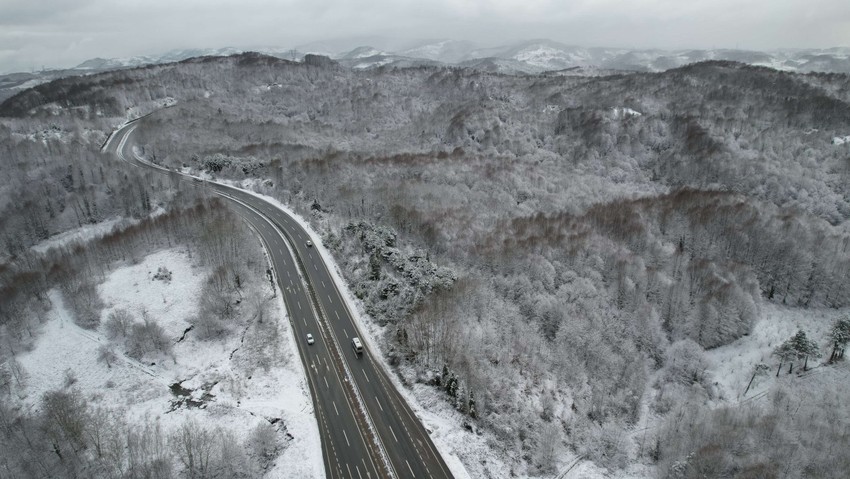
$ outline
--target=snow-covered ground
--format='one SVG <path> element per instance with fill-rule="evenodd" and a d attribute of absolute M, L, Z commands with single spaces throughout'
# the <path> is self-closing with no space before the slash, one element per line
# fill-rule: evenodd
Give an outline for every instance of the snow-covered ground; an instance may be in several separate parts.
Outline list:
<path fill-rule="evenodd" d="M 847 143 L 850 143 L 850 135 L 846 136 L 836 137 L 835 136 L 831 142 L 835 145 L 843 145 Z"/>
<path fill-rule="evenodd" d="M 208 428 L 221 427 L 242 440 L 260 423 L 278 418 L 287 430 L 278 432 L 285 448 L 265 477 L 324 477 L 320 440 L 304 375 L 280 297 L 272 303 L 268 316 L 278 321 L 281 355 L 287 359 L 265 370 L 258 368 L 248 371 L 234 363 L 239 357 L 241 331 L 234 332 L 224 341 L 199 341 L 191 333 L 178 342 L 190 324 L 207 271 L 193 265 L 186 251 L 174 249 L 149 255 L 140 263 L 115 270 L 97 289 L 106 306 L 102 318 L 118 308 L 126 309 L 139 319 L 143 313 L 160 324 L 174 344 L 172 356 L 144 357 L 144 363 L 128 357 L 117 347 L 118 360 L 109 365 L 98 360 L 99 348 L 108 343 L 103 326 L 97 331 L 85 330 L 76 325 L 57 290 L 49 293 L 53 306 L 34 350 L 17 357 L 28 377 L 25 388 L 15 392 L 22 406 L 30 410 L 38 409 L 43 392 L 64 388 L 70 375 L 76 379 L 72 386 L 78 388 L 91 406 L 111 408 L 131 422 L 159 422 L 166 431 L 178 427 L 191 417 Z M 176 407 L 170 385 L 179 382 L 182 387 L 193 390 L 192 398 L 200 398 L 206 393 L 213 395 L 199 408 Z M 170 282 L 152 278 L 160 266 L 166 266 L 173 274 Z"/>
<path fill-rule="evenodd" d="M 70 230 L 52 237 L 31 247 L 32 250 L 39 253 L 43 253 L 52 248 L 67 246 L 74 244 L 81 244 L 110 233 L 116 227 L 123 228 L 135 222 L 136 221 L 124 218 L 112 218 L 93 225 L 88 225 Z"/>
<path fill-rule="evenodd" d="M 739 402 L 761 397 L 779 382 L 786 382 L 788 365 L 784 366 L 779 378 L 775 377 L 777 361 L 772 355 L 773 350 L 782 343 L 790 338 L 799 330 L 803 330 L 809 339 L 814 340 L 820 347 L 824 357 L 817 359 L 810 359 L 808 366 L 812 375 L 817 375 L 831 369 L 821 365 L 829 357 L 828 340 L 829 332 L 836 319 L 847 316 L 848 310 L 822 309 L 801 309 L 779 306 L 766 302 L 762 307 L 760 318 L 754 326 L 752 333 L 728 345 L 707 351 L 706 354 L 713 366 L 710 372 L 718 384 L 723 399 L 732 402 Z M 773 366 L 767 373 L 756 377 L 745 397 L 744 392 L 752 376 L 754 367 L 758 362 Z M 794 369 L 802 368 L 804 364 L 795 364 Z M 845 370 L 845 380 L 850 379 Z"/>

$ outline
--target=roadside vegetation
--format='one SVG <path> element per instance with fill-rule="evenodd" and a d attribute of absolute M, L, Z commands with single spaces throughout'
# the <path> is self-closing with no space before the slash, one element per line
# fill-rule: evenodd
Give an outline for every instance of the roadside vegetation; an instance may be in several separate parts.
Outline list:
<path fill-rule="evenodd" d="M 748 366 L 739 390 L 724 389 L 707 355 L 749 337 L 765 321 L 764 305 L 815 311 L 841 311 L 850 296 L 848 148 L 831 140 L 850 133 L 850 77 L 843 75 L 797 75 L 728 62 L 706 62 L 655 74 L 626 74 L 595 78 L 560 76 L 510 76 L 439 67 L 353 71 L 313 58 L 301 64 L 250 54 L 233 57 L 197 60 L 53 82 L 22 93 L 0 105 L 9 185 L 35 170 L 44 183 L 29 194 L 7 186 L 3 228 L 8 261 L 34 263 L 26 248 L 54 233 L 115 214 L 166 223 L 192 194 L 153 174 L 92 166 L 107 161 L 95 155 L 64 155 L 77 147 L 73 135 L 104 139 L 109 118 L 122 118 L 129 108 L 154 108 L 158 100 L 174 97 L 176 104 L 143 120 L 135 138 L 137 151 L 153 162 L 199 174 L 240 181 L 287 204 L 310 221 L 334 256 L 364 312 L 381 327 L 383 352 L 406 384 L 431 388 L 496 450 L 504 452 L 505 470 L 461 456 L 475 476 L 506 470 L 522 475 L 552 475 L 576 456 L 614 472 L 642 463 L 664 477 L 748 474 L 752 477 L 809 476 L 840 477 L 846 467 L 818 452 L 849 446 L 847 414 L 832 414 L 839 402 L 800 406 L 799 414 L 784 414 L 791 406 L 782 389 L 793 387 L 794 373 L 816 367 L 846 382 L 842 333 L 828 334 L 814 322 L 799 325 L 802 333 L 766 346 L 766 359 Z M 228 320 L 236 296 L 232 278 L 249 273 L 226 261 L 231 246 L 203 234 L 214 265 L 197 333 L 212 339 L 229 333 Z M 97 302 L 88 284 L 65 281 L 84 324 L 96 323 Z M 783 376 L 758 375 L 765 400 L 736 403 L 758 365 Z M 34 340 L 26 326 L 6 318 L 18 346 Z M 34 316 L 48 307 L 37 293 L 20 293 L 29 303 Z M 84 248 L 65 261 L 78 262 L 96 279 Z M 112 262 L 134 255 L 118 247 L 102 250 Z M 66 140 L 36 136 L 53 122 Z M 172 237 L 161 232 L 149 241 L 161 246 Z M 144 219 L 161 204 L 164 220 Z M 822 386 L 830 397 L 841 394 L 842 386 Z M 753 425 L 740 434 L 731 432 L 743 423 Z"/>

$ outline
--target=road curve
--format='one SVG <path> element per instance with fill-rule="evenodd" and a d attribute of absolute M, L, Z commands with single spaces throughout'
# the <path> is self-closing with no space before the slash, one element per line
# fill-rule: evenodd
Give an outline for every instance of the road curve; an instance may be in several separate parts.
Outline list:
<path fill-rule="evenodd" d="M 234 187 L 197 179 L 144 161 L 132 154 L 126 154 L 128 140 L 139 122 L 131 122 L 112 133 L 103 146 L 104 151 L 114 152 L 120 159 L 140 167 L 156 169 L 177 179 L 188 181 L 226 199 L 260 236 L 269 255 L 284 299 L 311 390 L 322 442 L 324 463 L 328 477 L 339 478 L 397 477 L 402 478 L 451 478 L 452 474 L 431 440 L 427 430 L 394 386 L 383 367 L 366 346 L 362 355 L 356 355 L 350 345 L 352 337 L 362 336 L 330 271 L 316 248 L 307 246 L 310 235 L 294 218 L 271 203 L 248 192 Z M 314 345 L 308 345 L 304 339 L 309 332 L 317 339 Z"/>

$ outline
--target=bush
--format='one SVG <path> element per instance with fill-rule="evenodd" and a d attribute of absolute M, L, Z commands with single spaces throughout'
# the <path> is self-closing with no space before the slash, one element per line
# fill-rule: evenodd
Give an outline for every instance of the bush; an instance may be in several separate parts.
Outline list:
<path fill-rule="evenodd" d="M 669 382 L 689 386 L 693 384 L 698 384 L 703 386 L 707 392 L 711 393 L 711 386 L 710 379 L 707 374 L 708 365 L 704 357 L 702 348 L 695 342 L 689 339 L 684 339 L 673 344 L 668 352 L 663 377 L 666 382 Z"/>
<path fill-rule="evenodd" d="M 105 331 L 108 338 L 114 339 L 120 336 L 123 338 L 127 336 L 130 328 L 134 322 L 134 318 L 130 312 L 124 309 L 116 309 L 109 314 L 106 322 L 105 323 Z"/>
<path fill-rule="evenodd" d="M 143 322 L 134 324 L 127 339 L 127 354 L 131 357 L 138 360 L 145 355 L 157 351 L 166 354 L 171 354 L 171 343 L 162 327 L 152 319 L 145 318 Z"/>

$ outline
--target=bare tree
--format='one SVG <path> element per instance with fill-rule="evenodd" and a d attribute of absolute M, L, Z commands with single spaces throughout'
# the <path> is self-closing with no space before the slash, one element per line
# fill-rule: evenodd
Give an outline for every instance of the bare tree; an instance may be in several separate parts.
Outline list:
<path fill-rule="evenodd" d="M 210 462 L 214 452 L 216 435 L 201 426 L 194 420 L 188 420 L 172 434 L 169 441 L 185 469 L 187 476 L 191 479 L 207 477 L 210 471 Z"/>

